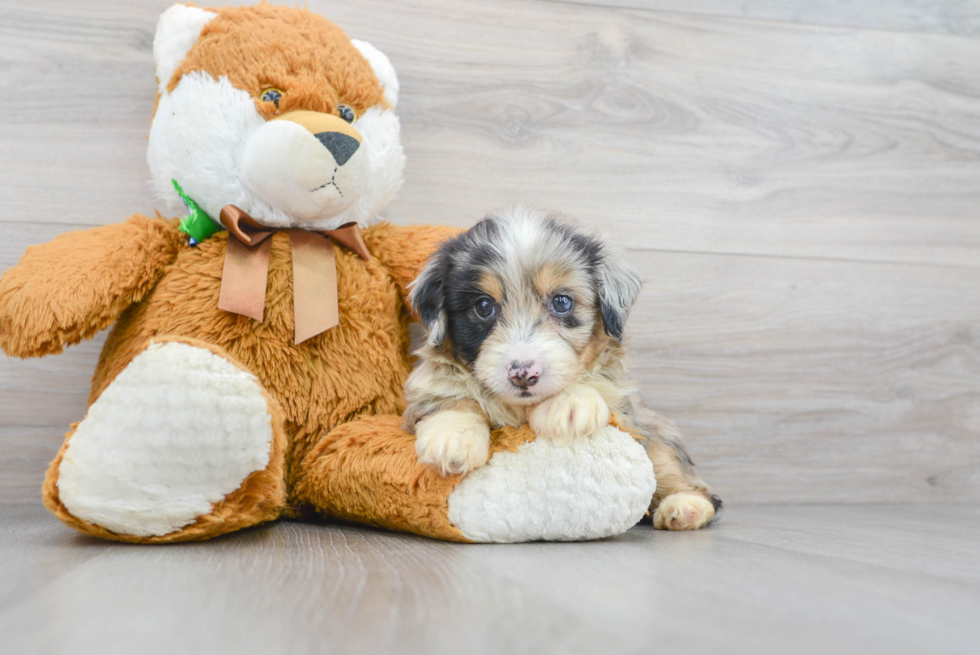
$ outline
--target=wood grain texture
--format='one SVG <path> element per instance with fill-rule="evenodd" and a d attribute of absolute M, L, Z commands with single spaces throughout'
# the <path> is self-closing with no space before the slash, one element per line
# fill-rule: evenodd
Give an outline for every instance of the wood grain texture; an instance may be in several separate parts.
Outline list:
<path fill-rule="evenodd" d="M 977 134 L 980 98 L 980 42 L 943 36 L 891 34 L 536 2 L 386 4 L 372 0 L 355 6 L 311 5 L 388 51 L 401 73 L 406 146 L 410 161 L 406 186 L 388 216 L 401 221 L 433 220 L 468 225 L 490 207 L 520 200 L 563 208 L 626 238 L 641 232 L 645 243 L 656 249 L 977 265 L 980 224 L 972 210 L 980 197 L 980 145 Z M 103 224 L 156 205 L 145 182 L 144 139 L 154 90 L 148 39 L 162 2 L 125 8 L 111 26 L 47 3 L 7 6 L 2 48 L 11 64 L 4 68 L 3 86 L 45 103 L 4 104 L 0 137 L 11 154 L 0 169 L 5 183 L 0 203 L 4 219 Z M 99 4 L 106 15 L 117 8 L 108 0 Z"/>
<path fill-rule="evenodd" d="M 614 539 L 579 544 L 459 545 L 338 525 L 282 523 L 209 542 L 166 547 L 126 546 L 84 538 L 59 523 L 38 505 L 0 505 L 0 624 L 6 652 L 55 655 L 97 649 L 102 653 L 388 653 L 800 653 L 975 653 L 980 634 L 975 618 L 980 607 L 980 563 L 975 546 L 980 536 L 980 513 L 976 508 L 903 506 L 733 508 L 717 526 L 697 533 L 663 533 L 642 525 Z"/>
<path fill-rule="evenodd" d="M 436 222 L 469 225 L 490 208 L 521 200 L 566 210 L 625 244 L 649 281 L 632 321 L 635 367 L 648 403 L 678 420 L 705 475 L 732 502 L 849 502 L 977 499 L 980 493 L 980 41 L 943 34 L 900 33 L 539 1 L 389 3 L 367 0 L 353 4 L 313 2 L 309 5 L 389 54 L 403 81 L 400 110 L 408 162 L 405 187 L 386 213 L 395 223 Z M 0 269 L 15 264 L 26 247 L 77 227 L 110 223 L 157 206 L 146 180 L 145 141 L 154 90 L 151 44 L 156 17 L 170 2 L 0 2 L 0 87 L 8 101 L 0 104 L 0 182 Z M 82 417 L 100 339 L 39 361 L 0 361 L 0 422 L 6 446 L 41 471 L 68 423 Z M 923 2 L 914 5 L 935 18 L 973 5 Z M 851 16 L 835 3 L 811 3 L 829 16 Z M 14 477 L 18 498 L 36 491 L 25 477 Z M 779 3 L 739 3 L 750 10 Z"/>
<path fill-rule="evenodd" d="M 632 253 L 649 281 L 633 318 L 634 366 L 646 403 L 673 418 L 685 429 L 692 455 L 721 493 L 739 502 L 912 502 L 980 497 L 980 303 L 963 301 L 975 297 L 980 280 L 974 269 L 666 253 Z"/>
<path fill-rule="evenodd" d="M 817 2 L 810 0 L 555 0 L 580 4 L 628 8 L 741 18 L 757 20 L 791 22 L 881 30 L 947 34 L 974 38 L 980 35 L 980 4 L 975 0 L 824 0 Z"/>

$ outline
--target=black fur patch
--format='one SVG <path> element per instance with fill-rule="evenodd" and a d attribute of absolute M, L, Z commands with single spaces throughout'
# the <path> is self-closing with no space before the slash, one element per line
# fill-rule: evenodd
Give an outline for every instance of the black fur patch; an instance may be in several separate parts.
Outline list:
<path fill-rule="evenodd" d="M 582 321 L 574 313 L 575 309 L 564 315 L 555 314 L 554 318 L 565 327 L 569 329 L 574 329 L 582 326 Z"/>
<path fill-rule="evenodd" d="M 486 294 L 479 286 L 479 282 L 487 267 L 499 260 L 500 256 L 492 244 L 499 233 L 499 225 L 491 218 L 485 218 L 461 235 L 444 243 L 436 254 L 437 262 L 430 281 L 416 292 L 419 298 L 415 307 L 424 323 L 436 319 L 440 310 L 445 310 L 447 318 L 447 334 L 452 345 L 454 357 L 470 365 L 476 358 L 483 342 L 492 331 L 497 319 L 496 313 L 491 319 L 482 319 L 474 312 L 477 301 Z"/>
<path fill-rule="evenodd" d="M 420 277 L 412 291 L 412 300 L 413 308 L 428 331 L 438 319 L 439 313 L 443 306 L 444 292 L 444 283 L 449 267 L 449 261 L 440 249 L 434 256 L 433 269 Z"/>
<path fill-rule="evenodd" d="M 483 343 L 490 334 L 499 316 L 498 312 L 488 319 L 481 318 L 476 314 L 475 307 L 478 300 L 485 296 L 485 292 L 477 286 L 484 269 L 476 266 L 467 266 L 461 269 L 453 268 L 447 281 L 447 298 L 448 332 L 456 358 L 470 365 L 475 360 Z"/>
<path fill-rule="evenodd" d="M 623 339 L 625 327 L 622 313 L 607 303 L 600 301 L 600 309 L 606 334 L 620 341 Z"/>

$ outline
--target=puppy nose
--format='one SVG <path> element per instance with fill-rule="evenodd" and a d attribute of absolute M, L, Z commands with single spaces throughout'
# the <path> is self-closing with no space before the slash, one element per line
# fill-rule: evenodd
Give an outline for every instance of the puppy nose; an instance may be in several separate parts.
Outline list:
<path fill-rule="evenodd" d="M 337 132 L 321 132 L 314 135 L 331 153 L 336 161 L 338 166 L 343 166 L 357 150 L 361 144 L 357 140 L 350 136 Z"/>
<path fill-rule="evenodd" d="M 537 382 L 540 376 L 540 368 L 535 361 L 523 362 L 513 361 L 508 369 L 508 376 L 510 381 L 514 386 L 521 387 L 527 387 L 534 386 Z"/>

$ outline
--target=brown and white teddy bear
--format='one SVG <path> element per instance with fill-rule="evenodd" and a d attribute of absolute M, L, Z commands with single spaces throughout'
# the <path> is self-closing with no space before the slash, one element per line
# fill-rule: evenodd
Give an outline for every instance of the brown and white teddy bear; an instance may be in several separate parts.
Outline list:
<path fill-rule="evenodd" d="M 535 439 L 527 427 L 497 432 L 489 464 L 466 476 L 444 476 L 417 463 L 412 436 L 402 431 L 403 385 L 410 371 L 407 288 L 431 252 L 455 229 L 429 226 L 398 227 L 376 221 L 401 184 L 404 162 L 397 115 L 398 82 L 388 58 L 368 43 L 351 40 L 333 23 L 307 10 L 269 6 L 203 9 L 177 4 L 161 15 L 154 42 L 158 91 L 147 156 L 154 185 L 172 211 L 186 205 L 189 214 L 181 221 L 134 215 L 123 223 L 69 233 L 32 249 L 0 279 L 0 345 L 10 356 L 37 357 L 55 353 L 112 326 L 94 375 L 87 415 L 71 428 L 44 481 L 44 504 L 64 522 L 88 534 L 121 541 L 168 542 L 207 538 L 285 516 L 319 514 L 458 541 L 505 541 L 596 538 L 627 530 L 647 511 L 655 485 L 650 459 L 631 436 L 611 426 L 595 445 L 569 452 Z"/>

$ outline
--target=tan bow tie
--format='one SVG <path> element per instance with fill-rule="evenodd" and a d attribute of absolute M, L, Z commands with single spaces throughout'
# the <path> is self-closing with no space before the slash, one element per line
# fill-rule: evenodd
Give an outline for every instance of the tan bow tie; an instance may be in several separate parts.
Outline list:
<path fill-rule="evenodd" d="M 336 229 L 317 232 L 300 229 L 288 229 L 293 263 L 294 344 L 299 344 L 337 325 L 339 321 L 336 263 L 331 239 L 355 253 L 365 260 L 370 260 L 371 256 L 356 223 L 348 223 Z M 220 211 L 220 221 L 229 232 L 218 307 L 223 310 L 250 317 L 261 322 L 263 318 L 271 244 L 270 236 L 279 230 L 262 226 L 248 214 L 234 205 L 226 205 Z"/>

